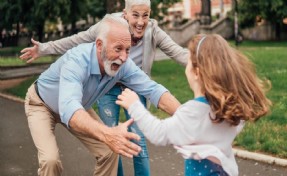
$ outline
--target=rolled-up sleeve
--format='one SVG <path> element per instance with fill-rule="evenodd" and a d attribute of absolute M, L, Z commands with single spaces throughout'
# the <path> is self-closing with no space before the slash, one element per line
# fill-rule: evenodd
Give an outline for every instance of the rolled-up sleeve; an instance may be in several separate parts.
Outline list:
<path fill-rule="evenodd" d="M 158 107 L 159 100 L 163 93 L 168 92 L 168 90 L 163 86 L 150 79 L 148 75 L 146 74 L 137 66 L 130 60 L 128 60 L 125 64 L 124 68 L 121 70 L 120 74 L 124 75 L 121 80 L 121 82 L 131 89 L 139 94 L 144 96 L 151 101 L 151 103 Z"/>
<path fill-rule="evenodd" d="M 68 128 L 69 126 L 69 122 L 71 118 L 76 111 L 80 109 L 84 109 L 83 105 L 82 107 L 83 87 L 82 81 L 84 78 L 85 72 L 83 68 L 77 63 L 72 60 L 66 64 L 62 67 L 61 72 L 59 90 L 59 101 L 58 99 L 59 106 L 59 110 L 61 121 L 67 125 Z"/>

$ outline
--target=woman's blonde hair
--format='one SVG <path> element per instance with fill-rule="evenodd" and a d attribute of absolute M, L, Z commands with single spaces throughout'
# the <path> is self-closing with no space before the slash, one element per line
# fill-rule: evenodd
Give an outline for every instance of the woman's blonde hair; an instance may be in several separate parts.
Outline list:
<path fill-rule="evenodd" d="M 192 63 L 193 69 L 198 68 L 199 72 L 200 82 L 202 86 L 202 90 L 210 104 L 211 108 L 215 115 L 215 117 L 210 116 L 212 121 L 218 123 L 225 121 L 233 125 L 239 125 L 240 120 L 251 121 L 255 121 L 266 114 L 269 110 L 271 102 L 266 96 L 264 90 L 268 90 L 263 87 L 271 84 L 265 84 L 262 80 L 257 77 L 254 66 L 248 59 L 248 58 L 238 51 L 230 46 L 224 38 L 216 34 L 211 34 L 209 35 L 197 35 L 192 38 L 189 44 L 190 58 Z"/>

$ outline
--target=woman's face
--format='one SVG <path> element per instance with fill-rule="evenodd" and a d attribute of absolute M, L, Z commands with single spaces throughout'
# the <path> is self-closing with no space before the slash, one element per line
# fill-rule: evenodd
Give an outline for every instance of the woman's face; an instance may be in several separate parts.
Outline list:
<path fill-rule="evenodd" d="M 150 7 L 146 5 L 133 5 L 131 9 L 127 10 L 124 11 L 124 16 L 127 21 L 128 21 L 130 28 L 132 36 L 132 39 L 141 39 L 143 36 L 146 28 L 148 24 L 150 13 Z"/>

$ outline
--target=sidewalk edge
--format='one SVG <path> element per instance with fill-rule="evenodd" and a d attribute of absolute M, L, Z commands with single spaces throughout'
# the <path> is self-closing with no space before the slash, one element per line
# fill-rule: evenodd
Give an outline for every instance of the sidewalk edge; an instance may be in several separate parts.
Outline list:
<path fill-rule="evenodd" d="M 269 164 L 272 164 L 280 166 L 285 167 L 287 166 L 287 159 L 276 158 L 276 157 L 271 156 L 263 154 L 252 152 L 247 151 L 245 150 L 234 148 L 233 149 L 234 155 L 240 158 L 244 159 L 248 159 L 257 161 Z M 18 97 L 11 95 L 5 94 L 0 92 L 0 97 L 1 97 L 14 101 L 21 103 L 24 103 L 24 100 Z"/>
<path fill-rule="evenodd" d="M 247 151 L 245 150 L 233 148 L 234 155 L 240 158 L 247 159 L 249 159 L 265 163 L 270 164 L 278 165 L 279 166 L 286 167 L 287 165 L 287 159 L 284 159 L 271 156 L 263 154 L 252 152 Z"/>
<path fill-rule="evenodd" d="M 18 97 L 11 95 L 0 92 L 0 97 L 1 97 L 14 101 L 21 103 L 24 103 L 24 100 Z"/>

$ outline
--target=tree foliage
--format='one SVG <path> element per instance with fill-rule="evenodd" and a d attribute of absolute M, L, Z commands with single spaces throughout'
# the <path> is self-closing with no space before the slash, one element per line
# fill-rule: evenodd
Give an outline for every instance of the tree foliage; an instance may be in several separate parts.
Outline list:
<path fill-rule="evenodd" d="M 257 20 L 262 18 L 271 23 L 275 30 L 276 39 L 280 39 L 281 29 L 283 25 L 283 19 L 287 17 L 287 1 L 285 0 L 240 0 L 239 2 L 238 0 L 239 19 L 241 27 L 245 28 L 246 27 L 254 26 L 254 25 L 256 21 L 257 18 Z"/>
<path fill-rule="evenodd" d="M 66 5 L 66 11 L 62 11 L 59 16 L 60 16 L 64 24 L 71 24 L 72 27 L 71 28 L 73 34 L 78 32 L 77 31 L 76 26 L 76 22 L 80 19 L 85 19 L 87 16 L 87 14 L 89 11 L 88 5 L 89 1 L 87 0 L 80 0 L 82 1 L 74 0 L 69 0 Z"/>
<path fill-rule="evenodd" d="M 282 23 L 283 18 L 287 18 L 287 1 L 285 0 L 239 0 L 238 3 L 239 17 L 240 23 L 243 27 L 247 27 L 252 26 L 255 24 L 256 17 L 260 17 L 267 20 L 268 21 L 274 23 Z"/>
<path fill-rule="evenodd" d="M 89 14 L 94 18 L 101 18 L 107 13 L 106 6 L 106 1 L 94 0 L 89 0 L 88 5 L 88 14 Z"/>
<path fill-rule="evenodd" d="M 173 5 L 174 4 L 178 2 L 180 2 L 183 0 L 151 0 L 151 17 L 160 21 L 161 20 L 163 19 L 166 14 L 167 16 L 167 9 Z"/>
<path fill-rule="evenodd" d="M 33 0 L 33 5 L 30 14 L 31 14 L 30 17 L 29 24 L 31 28 L 37 31 L 39 39 L 39 41 L 42 41 L 42 39 L 44 32 L 44 25 L 46 20 L 52 21 L 56 21 L 60 14 L 62 14 L 66 12 L 68 12 L 67 5 L 69 2 L 69 0 L 59 0 L 55 1 L 51 0 Z"/>
<path fill-rule="evenodd" d="M 39 37 L 38 40 L 42 41 L 42 38 L 44 34 L 44 26 L 47 21 L 51 22 L 55 22 L 59 17 L 66 24 L 72 24 L 72 30 L 76 32 L 76 22 L 80 19 L 86 18 L 89 13 L 93 18 L 102 18 L 106 13 L 110 13 L 122 11 L 124 8 L 124 0 L 117 0 L 113 1 L 105 0 L 80 0 L 82 1 L 74 0 L 13 0 L 0 0 L 0 31 L 5 28 L 9 30 L 15 28 L 15 24 L 22 24 L 31 31 L 36 31 Z M 181 0 L 151 0 L 151 9 L 152 7 L 151 17 L 156 19 L 161 20 L 167 12 L 167 8 L 171 6 L 174 2 L 178 2 Z"/>

